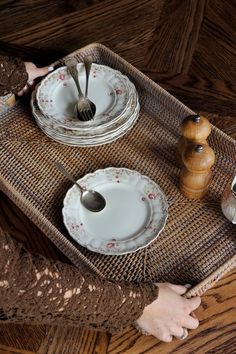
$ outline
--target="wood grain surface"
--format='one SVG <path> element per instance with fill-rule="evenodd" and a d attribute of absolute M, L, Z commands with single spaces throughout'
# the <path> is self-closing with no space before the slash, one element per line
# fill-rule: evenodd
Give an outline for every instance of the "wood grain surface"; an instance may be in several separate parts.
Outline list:
<path fill-rule="evenodd" d="M 0 50 L 19 55 L 40 65 L 45 65 L 78 48 L 92 42 L 100 42 L 106 45 L 129 61 L 191 108 L 207 116 L 211 122 L 236 140 L 236 25 L 235 18 L 236 2 L 228 0 L 123 0 L 118 1 L 106 0 L 66 0 L 56 1 L 36 0 L 1 0 L 0 5 Z M 0 325 L 0 354 L 27 353 L 36 354 L 101 354 L 105 353 L 116 354 L 120 353 L 135 354 L 148 353 L 203 354 L 207 353 L 228 354 L 236 353 L 236 270 L 228 274 L 203 296 L 201 307 L 195 312 L 200 321 L 199 329 L 190 332 L 188 338 L 183 341 L 175 339 L 170 344 L 162 343 L 151 336 L 146 337 L 130 327 L 120 334 L 113 335 L 76 328 L 53 326 Z M 65 262 L 70 262 L 58 250 L 5 195 L 0 194 L 0 224 L 14 236 L 31 250 Z"/>

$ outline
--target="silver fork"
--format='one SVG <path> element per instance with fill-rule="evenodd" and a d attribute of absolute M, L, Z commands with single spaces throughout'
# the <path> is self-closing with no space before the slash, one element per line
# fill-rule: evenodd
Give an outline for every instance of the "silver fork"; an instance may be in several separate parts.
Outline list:
<path fill-rule="evenodd" d="M 77 60 L 74 58 L 69 58 L 65 60 L 65 64 L 67 67 L 70 74 L 74 80 L 77 88 L 78 90 L 79 99 L 75 106 L 75 113 L 76 117 L 84 121 L 88 121 L 92 119 L 93 119 L 94 116 L 96 111 L 96 106 L 89 99 L 85 97 L 80 87 L 77 68 Z"/>

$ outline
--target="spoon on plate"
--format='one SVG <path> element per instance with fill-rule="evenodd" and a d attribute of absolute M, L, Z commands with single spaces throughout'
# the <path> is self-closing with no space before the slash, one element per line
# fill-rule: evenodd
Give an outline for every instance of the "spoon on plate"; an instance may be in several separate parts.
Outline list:
<path fill-rule="evenodd" d="M 65 168 L 62 164 L 56 161 L 52 162 L 57 169 L 57 170 L 61 172 L 65 177 L 75 184 L 80 191 L 80 199 L 81 203 L 84 207 L 90 211 L 94 212 L 98 212 L 104 209 L 106 205 L 106 202 L 104 198 L 99 192 L 92 190 L 88 190 L 82 187 L 74 178 Z"/>

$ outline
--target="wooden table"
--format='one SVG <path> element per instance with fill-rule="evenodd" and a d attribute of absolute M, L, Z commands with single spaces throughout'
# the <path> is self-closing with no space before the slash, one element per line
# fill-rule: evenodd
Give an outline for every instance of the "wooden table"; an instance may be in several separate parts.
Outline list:
<path fill-rule="evenodd" d="M 94 41 L 101 42 L 108 46 L 147 74 L 194 110 L 206 112 L 213 123 L 236 139 L 236 125 L 235 54 L 234 36 L 233 3 L 219 0 L 194 2 L 175 0 L 170 2 L 151 0 L 124 0 L 115 3 L 111 0 L 75 1 L 63 1 L 52 3 L 41 0 L 36 5 L 31 2 L 20 0 L 14 5 L 12 1 L 5 0 L 0 6 L 1 20 L 0 38 L 2 49 L 7 48 L 13 51 L 22 52 L 24 56 L 41 64 L 50 62 L 77 48 Z M 81 329 L 39 326 L 32 327 L 28 326 L 0 325 L 0 353 L 34 353 L 49 354 L 128 353 L 136 354 L 143 353 L 234 353 L 236 346 L 235 332 L 236 328 L 236 312 L 235 308 L 236 288 L 236 270 L 227 275 L 202 297 L 202 305 L 196 313 L 201 324 L 197 330 L 191 331 L 186 341 L 174 340 L 171 344 L 162 343 L 154 338 L 141 335 L 131 327 L 121 334 L 112 336 L 105 333 L 98 333 Z M 48 256 L 65 260 L 65 258 L 40 232 L 5 196 L 1 195 L 0 221 L 2 226 L 27 244 L 30 248 Z M 40 239 L 40 243 L 36 243 L 36 239 Z"/>

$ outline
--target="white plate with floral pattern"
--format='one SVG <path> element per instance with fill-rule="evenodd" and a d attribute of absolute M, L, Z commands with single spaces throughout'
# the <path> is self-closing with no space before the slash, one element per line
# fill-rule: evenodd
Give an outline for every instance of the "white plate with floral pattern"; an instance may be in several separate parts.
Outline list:
<path fill-rule="evenodd" d="M 139 106 L 136 110 L 131 117 L 130 116 L 128 121 L 123 125 L 122 129 L 118 129 L 111 133 L 106 136 L 102 136 L 95 138 L 91 138 L 91 139 L 83 137 L 78 137 L 80 136 L 73 137 L 62 135 L 58 133 L 49 128 L 44 124 L 42 124 L 37 118 L 36 121 L 40 128 L 47 136 L 56 141 L 63 144 L 76 147 L 88 147 L 101 145 L 110 143 L 125 135 L 129 130 L 131 130 L 137 121 L 139 116 Z"/>
<path fill-rule="evenodd" d="M 46 117 L 40 110 L 37 103 L 36 96 L 36 91 L 32 91 L 31 104 L 32 112 L 37 122 L 39 122 L 41 126 L 45 126 L 51 130 L 56 134 L 66 137 L 81 138 L 95 138 L 103 136 L 107 136 L 111 133 L 114 133 L 114 131 L 120 129 L 128 121 L 135 111 L 139 111 L 140 108 L 137 96 L 134 94 L 131 95 L 130 100 L 130 104 L 122 115 L 108 126 L 103 125 L 94 127 L 90 129 L 85 129 L 82 127 L 79 129 L 75 129 L 63 126 L 54 122 Z"/>
<path fill-rule="evenodd" d="M 158 185 L 148 177 L 142 175 L 136 171 L 123 168 L 116 168 L 110 167 L 87 175 L 79 180 L 80 184 L 86 188 L 95 190 L 101 193 L 106 199 L 106 206 L 102 211 L 97 213 L 91 212 L 84 208 L 80 202 L 80 193 L 78 189 L 75 185 L 69 189 L 65 197 L 62 211 L 64 223 L 71 237 L 81 245 L 92 251 L 109 255 L 119 255 L 134 252 L 145 247 L 156 239 L 165 226 L 168 214 L 168 204 L 165 195 Z"/>
<path fill-rule="evenodd" d="M 34 90 L 31 99 L 31 104 L 32 112 L 38 125 L 43 132 L 48 136 L 56 141 L 67 145 L 74 146 L 95 146 L 100 145 L 111 142 L 121 137 L 133 127 L 137 120 L 139 116 L 140 107 L 138 102 L 138 98 L 134 95 L 132 101 L 130 105 L 124 114 L 119 120 L 108 126 L 95 127 L 90 131 L 81 129 L 77 130 L 65 128 L 47 119 L 42 113 L 39 109 L 37 103 Z"/>
<path fill-rule="evenodd" d="M 57 123 L 66 127 L 75 129 L 80 128 L 101 126 L 103 124 L 107 125 L 124 112 L 130 101 L 130 92 L 129 79 L 118 71 L 103 65 L 93 64 L 91 70 L 88 96 L 96 104 L 96 114 L 93 120 L 86 122 L 77 121 L 74 115 L 74 108 L 75 104 L 78 100 L 78 95 L 76 86 L 66 67 L 61 67 L 46 76 L 39 85 L 36 95 L 38 106 L 43 114 Z M 84 64 L 78 62 L 77 66 L 80 84 L 84 92 L 86 78 L 85 73 Z"/>

